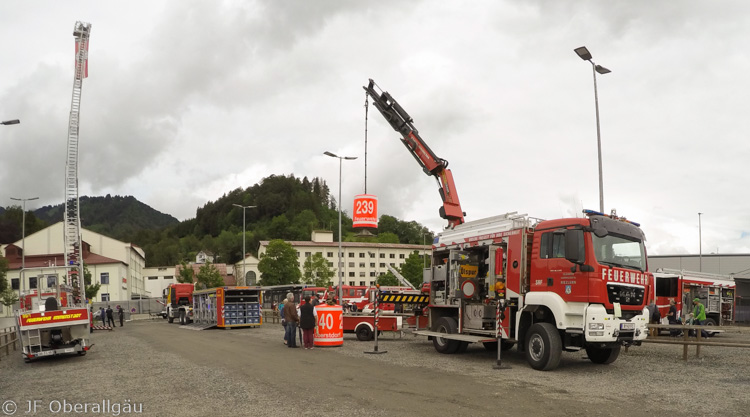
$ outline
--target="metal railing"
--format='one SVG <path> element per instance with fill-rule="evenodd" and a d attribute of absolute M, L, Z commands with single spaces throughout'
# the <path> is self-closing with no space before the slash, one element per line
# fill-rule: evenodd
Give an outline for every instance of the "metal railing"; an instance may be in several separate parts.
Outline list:
<path fill-rule="evenodd" d="M 17 331 L 15 327 L 10 327 L 8 328 L 0 329 L 0 361 L 3 356 L 9 356 L 11 351 L 11 346 L 14 353 L 18 348 Z"/>

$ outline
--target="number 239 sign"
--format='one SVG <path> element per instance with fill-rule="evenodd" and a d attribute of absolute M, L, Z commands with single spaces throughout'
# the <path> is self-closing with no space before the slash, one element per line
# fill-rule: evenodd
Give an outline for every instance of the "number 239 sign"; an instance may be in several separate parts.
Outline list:
<path fill-rule="evenodd" d="M 377 228 L 378 219 L 377 208 L 377 199 L 376 195 L 362 194 L 354 197 L 353 218 L 353 227 L 366 227 Z"/>

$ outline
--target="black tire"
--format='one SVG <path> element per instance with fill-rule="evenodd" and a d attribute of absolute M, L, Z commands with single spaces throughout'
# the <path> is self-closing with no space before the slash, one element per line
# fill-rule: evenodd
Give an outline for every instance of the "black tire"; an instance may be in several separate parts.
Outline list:
<path fill-rule="evenodd" d="M 716 321 L 712 318 L 707 318 L 705 321 L 705 326 L 710 326 L 714 327 L 718 325 L 717 324 Z M 710 337 L 714 336 L 717 333 L 710 331 L 706 330 L 707 335 Z"/>
<path fill-rule="evenodd" d="M 433 345 L 438 353 L 449 354 L 455 353 L 459 347 L 460 342 L 456 340 L 451 340 L 438 337 L 433 337 Z M 457 325 L 455 319 L 448 317 L 441 317 L 437 322 L 433 330 L 440 333 L 451 334 L 457 333 Z"/>
<path fill-rule="evenodd" d="M 355 332 L 358 340 L 361 341 L 368 341 L 373 340 L 374 336 L 373 332 L 368 325 L 364 324 L 360 324 L 356 329 Z"/>
<path fill-rule="evenodd" d="M 173 314 L 171 317 L 169 314 L 169 310 L 167 310 L 167 315 L 168 323 L 172 323 L 174 322 L 174 318 Z"/>
<path fill-rule="evenodd" d="M 185 311 L 183 310 L 181 310 L 179 314 L 179 323 L 180 325 L 184 325 L 186 324 Z"/>
<path fill-rule="evenodd" d="M 562 345 L 559 333 L 554 325 L 547 323 L 536 323 L 531 326 L 526 337 L 525 347 L 527 360 L 532 368 L 538 370 L 546 371 L 555 369 L 559 364 L 561 357 L 562 349 Z"/>
<path fill-rule="evenodd" d="M 592 363 L 601 364 L 609 364 L 615 361 L 618 357 L 620 353 L 621 347 L 619 344 L 614 347 L 608 348 L 602 348 L 590 346 L 586 346 L 585 350 L 588 356 Z"/>

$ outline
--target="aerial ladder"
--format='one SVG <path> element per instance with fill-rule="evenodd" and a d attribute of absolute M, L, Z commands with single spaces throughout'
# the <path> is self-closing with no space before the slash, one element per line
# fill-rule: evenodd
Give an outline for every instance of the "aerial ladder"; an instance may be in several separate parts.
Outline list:
<path fill-rule="evenodd" d="M 80 216 L 78 188 L 78 146 L 82 85 L 83 79 L 88 76 L 88 50 L 91 24 L 78 21 L 75 25 L 73 33 L 76 47 L 74 79 L 68 131 L 66 166 L 65 177 L 65 200 L 64 223 L 65 264 L 68 271 L 67 283 L 73 287 L 75 303 L 79 303 L 85 299 L 85 285 L 83 281 L 83 262 L 81 249 Z"/>
<path fill-rule="evenodd" d="M 439 191 L 443 204 L 439 211 L 440 217 L 448 221 L 448 228 L 453 228 L 463 223 L 465 214 L 462 210 L 456 190 L 452 174 L 445 159 L 437 157 L 420 136 L 413 124 L 413 120 L 388 92 L 384 92 L 378 87 L 379 92 L 375 90 L 376 83 L 370 78 L 369 83 L 364 89 L 372 99 L 375 106 L 394 129 L 402 135 L 402 142 L 417 161 L 422 167 L 424 172 L 428 175 L 434 176 L 440 187 Z"/>

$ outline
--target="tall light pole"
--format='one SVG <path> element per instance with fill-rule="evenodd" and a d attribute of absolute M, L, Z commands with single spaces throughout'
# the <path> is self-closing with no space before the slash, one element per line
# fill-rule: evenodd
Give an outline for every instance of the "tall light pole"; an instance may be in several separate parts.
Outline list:
<path fill-rule="evenodd" d="M 25 225 L 26 201 L 30 201 L 37 200 L 39 197 L 27 198 L 16 198 L 10 197 L 11 200 L 18 201 L 22 202 L 22 247 L 22 267 L 19 275 L 21 283 L 21 294 L 25 289 L 25 272 L 24 274 L 25 266 Z M 2 123 L 5 124 L 5 122 Z"/>
<path fill-rule="evenodd" d="M 700 212 L 698 213 L 699 223 L 699 272 L 702 272 L 702 247 L 701 226 L 701 215 L 704 214 Z"/>
<path fill-rule="evenodd" d="M 246 280 L 246 275 L 245 268 L 246 260 L 245 237 L 246 237 L 245 228 L 246 223 L 245 222 L 245 209 L 250 208 L 254 208 L 258 206 L 246 206 L 235 204 L 232 205 L 243 209 L 243 261 L 243 266 L 242 270 L 243 274 L 243 285 L 247 285 Z"/>
<path fill-rule="evenodd" d="M 342 166 L 343 159 L 350 160 L 358 159 L 357 157 L 345 156 L 339 156 L 328 151 L 325 151 L 324 154 L 331 157 L 338 158 L 340 163 L 339 182 L 338 209 L 338 266 L 337 270 L 338 278 L 338 297 L 339 303 L 343 305 L 342 300 L 343 295 L 342 282 L 341 260 L 342 256 L 342 233 L 341 210 Z"/>
<path fill-rule="evenodd" d="M 592 55 L 585 46 L 574 49 L 574 50 L 578 55 L 582 59 L 591 63 L 593 71 L 594 88 L 595 98 L 596 123 L 597 135 L 598 160 L 599 176 L 599 188 L 600 212 L 604 214 L 603 189 L 603 181 L 602 158 L 601 145 L 600 124 L 599 117 L 598 96 L 596 78 L 596 73 L 605 74 L 612 72 L 610 70 L 600 65 L 596 65 L 592 60 Z"/>
<path fill-rule="evenodd" d="M 16 119 L 12 119 L 14 120 L 9 120 L 0 122 L 0 125 L 10 125 L 19 124 L 20 122 L 20 120 Z"/>

